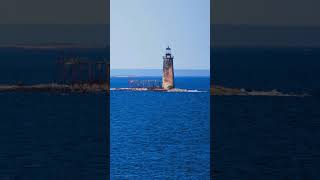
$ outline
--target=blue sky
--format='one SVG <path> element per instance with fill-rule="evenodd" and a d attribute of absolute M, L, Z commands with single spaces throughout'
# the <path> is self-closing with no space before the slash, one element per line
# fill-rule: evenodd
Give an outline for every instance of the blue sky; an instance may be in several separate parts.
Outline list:
<path fill-rule="evenodd" d="M 110 31 L 111 69 L 158 69 L 162 68 L 162 57 L 168 44 L 172 48 L 172 52 L 175 57 L 174 64 L 176 69 L 210 69 L 210 0 L 126 0 L 111 0 L 111 14 Z"/>

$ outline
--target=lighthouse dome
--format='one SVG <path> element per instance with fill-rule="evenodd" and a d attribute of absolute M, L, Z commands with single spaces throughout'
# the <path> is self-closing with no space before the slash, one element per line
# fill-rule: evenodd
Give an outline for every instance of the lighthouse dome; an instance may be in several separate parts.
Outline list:
<path fill-rule="evenodd" d="M 166 49 L 166 55 L 171 55 L 171 48 L 168 46 Z"/>

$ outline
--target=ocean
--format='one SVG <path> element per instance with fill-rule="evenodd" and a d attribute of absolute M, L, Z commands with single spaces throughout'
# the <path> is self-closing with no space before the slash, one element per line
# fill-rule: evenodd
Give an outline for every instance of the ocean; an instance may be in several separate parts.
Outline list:
<path fill-rule="evenodd" d="M 111 136 L 107 137 L 107 117 L 109 105 L 106 93 L 87 94 L 67 93 L 62 94 L 52 93 L 0 93 L 0 108 L 3 112 L 1 118 L 1 135 L 0 142 L 3 146 L 1 150 L 0 179 L 104 179 L 107 175 L 107 138 L 111 138 L 111 179 L 143 179 L 184 178 L 191 177 L 205 179 L 209 179 L 209 82 L 209 77 L 179 77 L 175 80 L 178 88 L 196 89 L 205 91 L 197 93 L 189 93 L 111 92 L 110 97 L 110 110 Z M 0 83 L 5 84 L 25 83 L 23 84 L 50 83 L 56 81 L 56 60 L 62 56 L 82 55 L 91 58 L 97 58 L 106 54 L 100 50 L 84 50 L 71 49 L 63 51 L 59 50 L 33 50 L 5 48 L 0 50 Z M 128 78 L 111 78 L 111 87 L 126 87 Z M 140 79 L 152 79 L 161 77 L 136 77 Z"/>
<path fill-rule="evenodd" d="M 227 49 L 213 49 L 211 67 L 213 74 L 213 83 L 230 87 L 239 87 L 248 89 L 267 90 L 275 89 L 291 92 L 307 92 L 313 96 L 307 97 L 247 97 L 229 96 L 211 97 L 211 106 L 208 92 L 191 93 L 122 92 L 113 90 L 110 95 L 111 143 L 111 179 L 156 179 L 209 179 L 209 111 L 213 112 L 212 118 L 213 150 L 213 171 L 215 179 L 237 179 L 241 180 L 256 179 L 298 179 L 313 180 L 319 177 L 320 148 L 319 139 L 320 116 L 319 112 L 320 66 L 320 50 L 311 48 L 227 48 Z M 1 120 L 0 125 L 0 179 L 104 179 L 107 175 L 107 137 L 105 137 L 107 124 L 109 104 L 105 93 L 89 94 L 70 93 L 66 94 L 44 93 L 0 93 Z M 67 52 L 6 49 L 1 48 L 0 53 L 0 83 L 13 83 L 17 82 L 32 83 L 52 82 L 55 78 L 55 59 Z M 177 77 L 177 87 L 192 89 L 208 89 L 209 77 Z M 112 78 L 111 87 L 126 86 L 127 78 Z M 100 51 L 80 52 L 74 50 L 74 54 L 83 53 L 93 58 L 105 53 Z"/>
<path fill-rule="evenodd" d="M 317 140 L 320 136 L 320 119 L 319 100 L 320 78 L 320 60 L 320 50 L 313 48 L 228 48 L 226 49 L 212 49 L 212 67 L 214 74 L 213 83 L 231 87 L 242 87 L 248 89 L 268 90 L 277 89 L 281 91 L 301 93 L 306 92 L 313 96 L 303 98 L 293 97 L 241 97 L 237 96 L 223 97 L 211 97 L 213 149 L 213 178 L 219 180 L 228 180 L 232 179 L 245 180 L 251 179 L 268 180 L 272 179 L 287 180 L 316 180 L 320 175 L 318 170 L 320 166 L 320 144 Z"/>
<path fill-rule="evenodd" d="M 87 94 L 67 93 L 62 94 L 56 93 L 37 93 L 28 92 L 24 93 L 0 93 L 0 180 L 29 180 L 86 179 L 95 180 L 105 179 L 108 175 L 107 141 L 109 132 L 107 128 L 109 104 L 106 93 Z M 76 55 L 81 55 L 94 58 L 105 56 L 104 50 L 79 50 L 75 49 L 63 50 L 35 50 L 8 48 L 0 48 L 0 84 L 15 84 L 20 82 L 25 84 L 46 83 L 50 83 L 56 81 L 56 60 L 60 57 L 66 57 Z"/>
<path fill-rule="evenodd" d="M 190 89 L 201 90 L 202 92 L 177 93 L 155 92 L 150 92 L 111 91 L 110 99 L 111 141 L 111 179 L 210 179 L 210 110 L 209 112 L 210 98 L 209 90 L 210 86 L 210 81 L 209 77 L 176 77 L 175 82 L 176 87 Z M 111 87 L 128 87 L 127 83 L 130 78 L 122 77 L 111 78 Z M 161 79 L 161 77 L 136 77 L 135 79 Z"/>
<path fill-rule="evenodd" d="M 23 180 L 27 179 L 38 180 L 49 179 L 47 180 L 66 179 L 106 179 L 107 175 L 106 167 L 107 167 L 106 155 L 107 149 L 107 129 L 107 111 L 106 94 L 100 94 L 91 95 L 87 94 L 69 94 L 39 93 L 0 93 L 0 106 L 1 110 L 0 133 L 0 179 L 7 180 Z"/>

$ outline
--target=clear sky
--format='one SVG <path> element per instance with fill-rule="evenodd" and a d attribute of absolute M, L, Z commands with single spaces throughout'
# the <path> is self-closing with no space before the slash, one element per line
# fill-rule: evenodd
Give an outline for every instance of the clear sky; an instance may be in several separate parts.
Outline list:
<path fill-rule="evenodd" d="M 162 69 L 162 57 L 165 51 L 165 48 L 169 45 L 172 49 L 173 56 L 175 56 L 174 63 L 176 69 L 210 69 L 210 0 L 119 0 L 111 0 L 110 28 L 111 28 L 110 40 L 111 60 L 111 69 Z"/>

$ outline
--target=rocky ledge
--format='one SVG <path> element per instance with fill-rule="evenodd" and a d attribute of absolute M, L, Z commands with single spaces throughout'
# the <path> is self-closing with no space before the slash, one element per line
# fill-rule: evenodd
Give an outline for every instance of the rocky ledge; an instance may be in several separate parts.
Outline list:
<path fill-rule="evenodd" d="M 56 93 L 63 92 L 102 92 L 107 90 L 108 86 L 105 84 L 74 84 L 70 85 L 64 84 L 56 84 L 52 83 L 54 84 L 46 84 L 26 85 L 0 85 L 0 92 L 58 92 Z"/>
<path fill-rule="evenodd" d="M 300 97 L 311 96 L 308 94 L 301 94 L 287 93 L 279 92 L 278 90 L 266 91 L 247 90 L 243 88 L 239 89 L 240 88 L 228 88 L 221 86 L 211 86 L 210 94 L 212 95 L 221 96 L 291 96 Z"/>

